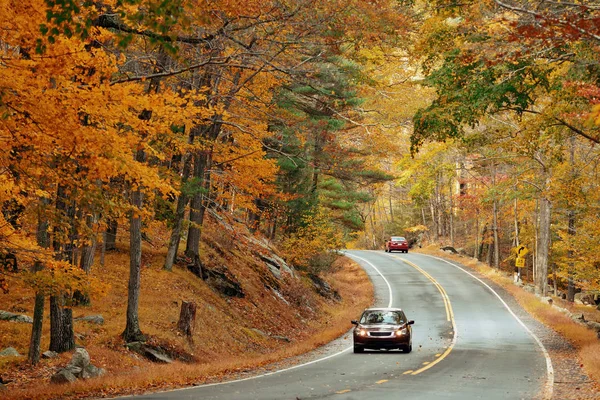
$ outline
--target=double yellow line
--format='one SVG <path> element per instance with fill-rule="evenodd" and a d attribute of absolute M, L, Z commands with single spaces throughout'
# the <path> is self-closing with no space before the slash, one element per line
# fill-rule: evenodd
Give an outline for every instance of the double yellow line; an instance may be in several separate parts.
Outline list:
<path fill-rule="evenodd" d="M 435 360 L 429 363 L 425 366 L 415 371 L 406 371 L 404 374 L 416 375 L 434 366 L 446 357 L 452 350 L 456 342 L 456 325 L 453 310 L 448 296 L 444 288 L 427 272 L 415 264 L 401 257 L 395 257 L 414 268 L 430 280 L 438 290 L 442 297 L 445 306 L 447 321 L 451 322 L 453 331 L 453 338 L 451 343 L 447 349 Z"/>

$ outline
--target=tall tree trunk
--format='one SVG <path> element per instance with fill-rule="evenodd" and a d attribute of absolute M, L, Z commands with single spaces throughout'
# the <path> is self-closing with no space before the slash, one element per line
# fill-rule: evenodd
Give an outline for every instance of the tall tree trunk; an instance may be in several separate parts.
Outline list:
<path fill-rule="evenodd" d="M 58 294 L 50 297 L 50 350 L 57 352 L 62 352 L 70 350 L 74 348 L 74 338 L 72 312 L 71 308 L 64 308 L 65 304 L 64 294 Z M 61 216 L 69 221 L 70 225 L 68 236 L 60 227 L 55 227 L 53 245 L 56 259 L 73 263 L 73 245 L 72 240 L 73 236 L 75 207 L 67 205 L 67 189 L 64 185 L 60 185 L 57 189 L 57 197 L 55 206 Z"/>
<path fill-rule="evenodd" d="M 204 199 L 208 197 L 208 189 L 210 188 L 209 175 L 209 171 L 211 160 L 211 155 L 209 151 L 205 150 L 195 154 L 194 161 L 194 175 L 198 180 L 200 187 L 196 194 L 193 196 L 191 205 L 190 218 L 191 223 L 188 231 L 188 235 L 185 255 L 194 261 L 200 253 L 199 250 L 201 235 L 201 229 L 203 222 L 206 207 L 209 203 Z"/>
<path fill-rule="evenodd" d="M 142 222 L 140 213 L 142 208 L 143 200 L 143 196 L 139 187 L 132 193 L 131 204 L 133 208 L 130 215 L 130 273 L 128 285 L 128 300 L 126 318 L 126 326 L 122 336 L 126 342 L 141 341 L 145 339 L 140 329 L 138 313 L 141 277 L 142 232 Z M 136 157 L 136 161 L 143 161 L 145 157 L 143 150 L 137 150 Z"/>
<path fill-rule="evenodd" d="M 44 294 L 40 292 L 36 292 L 33 316 L 33 321 L 28 356 L 28 360 L 32 365 L 36 365 L 40 361 L 42 331 L 43 325 L 43 319 L 45 298 Z M 48 248 L 50 245 L 50 238 L 48 230 L 49 225 L 47 221 L 42 219 L 41 214 L 38 218 L 37 235 L 36 235 L 38 245 L 43 248 Z M 43 265 L 39 262 L 34 262 L 33 271 L 35 273 L 43 269 Z M 43 199 L 42 202 L 46 203 Z"/>
<path fill-rule="evenodd" d="M 493 238 L 494 244 L 493 242 L 494 250 L 493 248 L 494 258 L 494 268 L 499 269 L 499 247 L 498 224 L 498 208 L 497 201 L 498 200 L 494 199 L 493 204 Z"/>
<path fill-rule="evenodd" d="M 104 247 L 106 251 L 116 250 L 116 241 L 118 226 L 118 221 L 110 218 L 107 222 L 107 227 L 104 236 L 105 240 Z"/>
<path fill-rule="evenodd" d="M 574 271 L 574 264 L 573 260 L 575 255 L 573 250 L 569 248 L 568 255 L 570 260 L 568 266 L 567 301 L 574 302 L 575 292 L 575 284 L 573 275 Z M 577 178 L 577 172 L 575 168 L 575 135 L 570 136 L 570 162 L 571 172 L 570 170 L 571 179 L 574 180 Z M 576 218 L 575 211 L 571 208 L 568 212 L 568 235 L 572 237 L 574 236 L 576 232 L 575 228 Z"/>
<path fill-rule="evenodd" d="M 568 278 L 567 297 L 567 301 L 574 302 L 575 292 L 575 286 L 574 282 L 573 271 L 574 265 L 572 261 L 569 262 Z M 571 237 L 575 235 L 575 213 L 573 210 L 569 210 L 568 215 L 568 233 Z M 573 259 L 574 255 L 573 250 L 569 250 L 568 253 L 569 258 Z"/>
<path fill-rule="evenodd" d="M 551 232 L 550 228 L 551 218 L 551 210 L 552 206 L 550 201 L 545 197 L 540 198 L 539 227 L 539 234 L 537 247 L 538 251 L 535 268 L 536 272 L 535 283 L 535 288 L 536 294 L 543 296 L 547 296 L 547 282 L 548 272 L 549 252 L 551 241 Z"/>
<path fill-rule="evenodd" d="M 64 308 L 64 299 L 60 294 L 59 296 L 50 296 L 50 324 L 51 326 L 50 345 L 49 349 L 58 353 L 65 352 L 73 349 L 75 344 L 73 328 L 72 309 L 68 308 Z"/>
<path fill-rule="evenodd" d="M 181 238 L 181 234 L 185 213 L 186 206 L 189 202 L 189 195 L 183 190 L 183 186 L 187 183 L 191 172 L 192 162 L 192 156 L 191 152 L 186 152 L 182 158 L 182 179 L 181 177 L 182 190 L 178 198 L 175 215 L 173 223 L 173 228 L 170 239 L 166 258 L 164 266 L 164 269 L 171 271 L 176 258 Z M 196 129 L 194 127 L 190 132 L 188 139 L 188 144 L 192 144 Z"/>

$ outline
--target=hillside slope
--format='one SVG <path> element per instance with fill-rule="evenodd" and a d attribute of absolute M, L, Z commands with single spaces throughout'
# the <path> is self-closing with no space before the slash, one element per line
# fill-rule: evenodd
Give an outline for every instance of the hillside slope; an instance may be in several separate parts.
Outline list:
<path fill-rule="evenodd" d="M 307 351 L 331 340 L 347 331 L 353 318 L 372 301 L 372 286 L 363 270 L 342 256 L 330 270 L 321 274 L 323 281 L 287 267 L 264 238 L 253 236 L 241 226 L 234 226 L 213 216 L 207 222 L 203 232 L 203 279 L 189 271 L 183 261 L 171 273 L 162 269 L 166 249 L 150 243 L 166 243 L 167 230 L 157 225 L 148 230 L 149 241 L 144 244 L 142 280 L 139 312 L 142 332 L 148 336 L 148 343 L 163 350 L 176 361 L 169 364 L 154 363 L 127 348 L 120 336 L 124 328 L 127 303 L 127 281 L 129 264 L 127 243 L 121 241 L 118 251 L 107 253 L 104 268 L 96 262 L 92 273 L 111 286 L 103 298 L 93 298 L 90 306 L 73 308 L 74 317 L 102 314 L 105 323 L 100 325 L 89 322 L 75 322 L 76 344 L 87 348 L 93 364 L 107 370 L 106 376 L 76 382 L 68 385 L 48 385 L 50 376 L 68 363 L 72 353 L 63 354 L 54 359 L 43 359 L 37 367 L 28 366 L 25 357 L 0 357 L 0 375 L 4 381 L 13 381 L 4 387 L 2 395 L 11 398 L 74 398 L 90 396 L 104 396 L 204 382 L 219 375 L 251 368 Z M 0 350 L 10 346 L 27 355 L 31 324 L 0 321 Z M 15 280 L 8 295 L 0 295 L 0 310 L 32 315 L 34 293 Z M 198 306 L 193 336 L 187 338 L 176 329 L 182 301 L 194 301 Z M 49 342 L 48 305 L 45 314 L 42 351 L 48 350 Z"/>

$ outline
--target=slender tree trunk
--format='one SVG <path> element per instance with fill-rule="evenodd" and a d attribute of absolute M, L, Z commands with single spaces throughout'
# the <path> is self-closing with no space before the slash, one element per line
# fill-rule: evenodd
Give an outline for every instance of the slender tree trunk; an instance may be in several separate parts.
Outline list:
<path fill-rule="evenodd" d="M 479 227 L 480 223 L 479 218 L 479 213 L 476 214 L 475 225 L 475 246 L 474 253 L 473 257 L 478 260 L 480 255 L 479 250 Z"/>
<path fill-rule="evenodd" d="M 536 294 L 543 296 L 547 296 L 547 282 L 548 272 L 549 252 L 551 241 L 551 232 L 550 228 L 551 218 L 551 202 L 546 198 L 544 197 L 540 199 L 539 231 L 538 244 L 538 253 L 535 270 L 536 270 L 535 286 Z"/>
<path fill-rule="evenodd" d="M 573 273 L 574 264 L 571 260 L 569 263 L 568 279 L 567 296 L 567 300 L 570 302 L 574 302 L 575 292 L 575 287 Z M 568 211 L 568 233 L 571 237 L 575 235 L 575 214 L 573 210 Z M 574 255 L 573 250 L 569 250 L 568 253 L 569 258 L 573 259 Z"/>
<path fill-rule="evenodd" d="M 177 256 L 177 252 L 181 238 L 181 234 L 183 223 L 185 216 L 185 211 L 186 207 L 189 202 L 189 195 L 182 189 L 178 198 L 173 226 L 173 230 L 170 239 L 169 245 L 165 262 L 164 269 L 171 271 L 174 263 Z M 192 156 L 190 151 L 182 156 L 182 176 L 181 180 L 182 184 L 182 188 L 188 181 L 192 165 Z M 192 144 L 195 132 L 195 129 L 192 129 L 188 138 L 188 144 Z"/>
<path fill-rule="evenodd" d="M 389 184 L 389 196 L 388 198 L 389 202 L 390 216 L 390 220 L 392 224 L 394 223 L 394 219 L 393 202 L 393 184 L 391 181 Z"/>
<path fill-rule="evenodd" d="M 494 199 L 493 204 L 493 238 L 494 242 L 493 244 L 494 250 L 493 248 L 494 256 L 494 268 L 499 269 L 499 247 L 498 224 L 498 208 L 497 201 L 498 200 Z"/>
<path fill-rule="evenodd" d="M 116 249 L 116 241 L 118 226 L 118 221 L 113 219 L 109 219 L 107 223 L 107 228 L 104 236 L 105 238 L 104 242 L 104 247 L 106 251 L 111 251 Z"/>
<path fill-rule="evenodd" d="M 488 224 L 486 223 L 483 228 L 481 234 L 481 239 L 478 251 L 477 259 L 480 261 L 482 261 L 483 254 L 483 250 L 485 242 L 488 226 Z"/>
<path fill-rule="evenodd" d="M 57 352 L 62 352 L 70 350 L 74 348 L 74 337 L 72 315 L 72 309 L 63 307 L 65 306 L 64 294 L 58 294 L 50 297 L 50 350 Z M 54 234 L 53 247 L 56 259 L 73 263 L 73 245 L 72 241 L 74 228 L 73 223 L 75 208 L 67 205 L 67 189 L 64 185 L 60 185 L 57 189 L 56 208 L 62 218 L 68 221 L 70 225 L 68 236 L 61 227 L 55 227 Z"/>
<path fill-rule="evenodd" d="M 569 249 L 568 254 L 570 261 L 568 265 L 568 276 L 567 297 L 567 301 L 574 302 L 575 290 L 575 285 L 573 273 L 574 273 L 574 264 L 573 260 L 575 255 L 573 249 Z M 572 135 L 570 139 L 570 153 L 571 179 L 574 180 L 577 178 L 577 173 L 575 167 L 575 135 Z M 576 232 L 575 228 L 576 218 L 575 211 L 571 208 L 568 212 L 568 235 L 572 237 L 574 236 Z"/>
<path fill-rule="evenodd" d="M 142 208 L 143 201 L 143 197 L 140 187 L 132 193 L 131 205 L 133 206 L 130 217 L 130 273 L 128 285 L 128 300 L 126 318 L 126 325 L 123 335 L 125 342 L 140 341 L 145 339 L 141 331 L 139 324 L 139 313 L 138 315 L 141 277 L 142 231 L 142 222 L 140 213 Z M 143 150 L 138 150 L 136 156 L 136 161 L 143 161 L 145 157 Z"/>
<path fill-rule="evenodd" d="M 32 328 L 28 356 L 28 360 L 32 365 L 36 365 L 40 361 L 42 331 L 43 325 L 43 319 L 45 298 L 44 294 L 40 292 L 36 292 Z M 48 222 L 39 215 L 38 220 L 37 232 L 36 236 L 38 245 L 43 248 L 48 248 L 50 245 L 50 238 L 48 230 L 49 225 Z M 35 273 L 43 269 L 43 265 L 39 262 L 34 262 L 33 271 Z M 47 204 L 47 200 L 42 200 L 42 204 Z"/>
<path fill-rule="evenodd" d="M 187 257 L 193 260 L 200 254 L 199 249 L 201 234 L 201 228 L 203 223 L 205 208 L 209 203 L 203 198 L 208 197 L 208 191 L 210 187 L 209 179 L 210 179 L 208 168 L 210 168 L 211 156 L 209 151 L 197 152 L 194 158 L 194 175 L 200 182 L 200 190 L 193 196 L 191 205 L 190 218 L 191 223 L 188 232 L 187 244 L 185 253 Z"/>

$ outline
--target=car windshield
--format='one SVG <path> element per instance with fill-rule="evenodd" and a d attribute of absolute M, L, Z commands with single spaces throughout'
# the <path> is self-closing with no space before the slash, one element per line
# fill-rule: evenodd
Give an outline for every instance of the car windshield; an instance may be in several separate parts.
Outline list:
<path fill-rule="evenodd" d="M 405 238 L 403 237 L 392 237 L 391 240 L 392 241 L 396 242 L 397 241 L 405 241 Z"/>
<path fill-rule="evenodd" d="M 404 316 L 402 312 L 398 311 L 372 310 L 374 311 L 366 311 L 362 316 L 360 322 L 362 324 L 401 324 L 405 322 Z"/>

